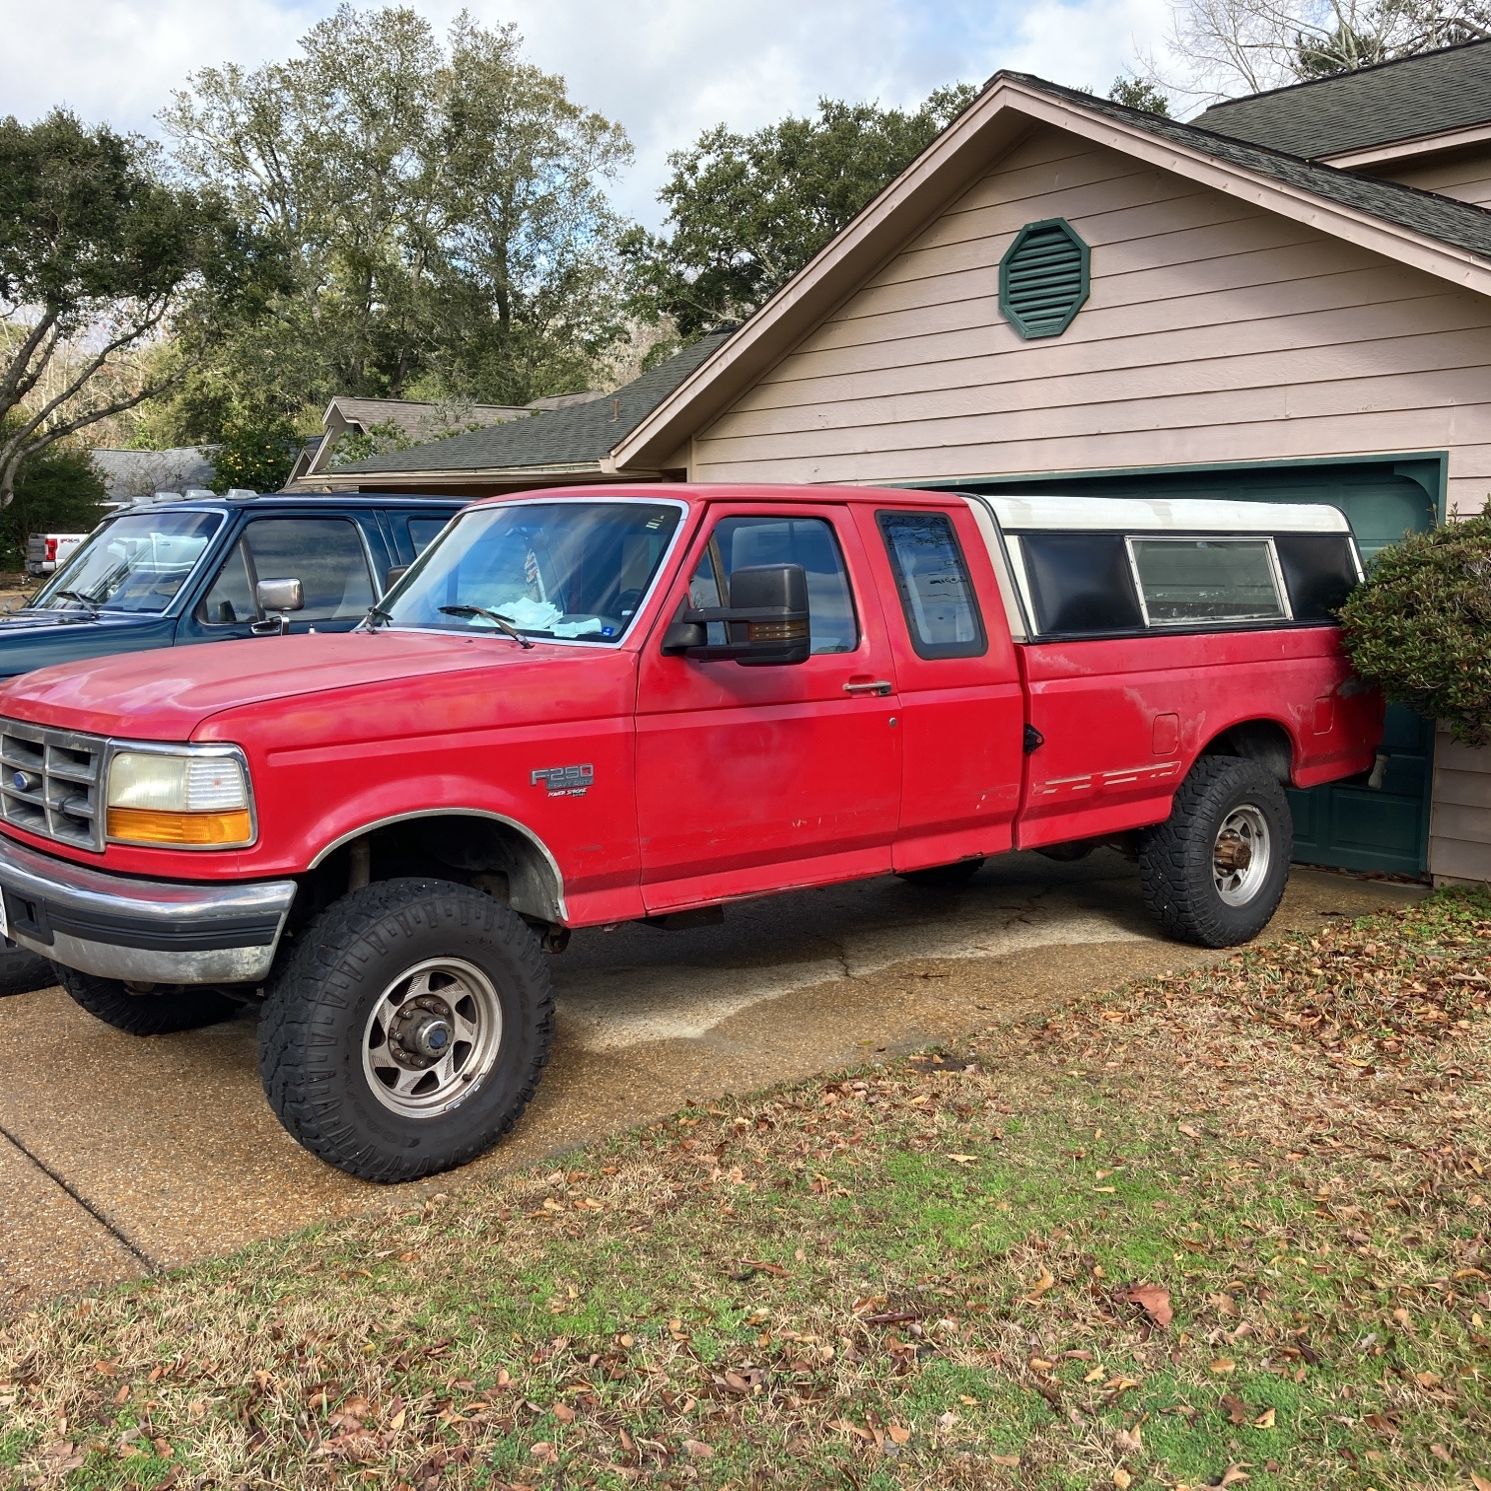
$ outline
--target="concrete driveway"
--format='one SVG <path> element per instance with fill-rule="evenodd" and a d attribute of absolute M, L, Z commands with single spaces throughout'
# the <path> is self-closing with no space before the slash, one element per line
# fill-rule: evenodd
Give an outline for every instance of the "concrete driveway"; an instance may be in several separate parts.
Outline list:
<path fill-rule="evenodd" d="M 888 879 L 771 899 L 732 909 L 722 926 L 679 933 L 636 927 L 579 934 L 553 967 L 559 991 L 558 1035 L 539 1098 L 508 1143 L 458 1174 L 391 1190 L 371 1187 L 324 1166 L 294 1145 L 271 1114 L 257 1085 L 252 1017 L 196 1032 L 142 1041 L 93 1021 L 57 989 L 0 1001 L 0 1313 L 73 1288 L 101 1285 L 212 1255 L 307 1224 L 466 1185 L 692 1101 L 742 1091 L 929 1043 L 1057 1005 L 1081 992 L 1216 957 L 1158 939 L 1142 910 L 1134 869 L 1115 855 L 1101 854 L 1071 866 L 1019 855 L 989 865 L 965 892 L 930 892 Z M 1361 913 L 1416 897 L 1418 889 L 1299 871 L 1271 932 L 1319 928 L 1328 917 Z"/>

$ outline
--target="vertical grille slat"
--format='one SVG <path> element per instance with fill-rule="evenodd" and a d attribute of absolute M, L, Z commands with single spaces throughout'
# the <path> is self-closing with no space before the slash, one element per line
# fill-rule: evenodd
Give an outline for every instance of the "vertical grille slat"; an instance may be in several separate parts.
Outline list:
<path fill-rule="evenodd" d="M 0 819 L 28 831 L 60 842 L 97 851 L 103 850 L 104 824 L 101 806 L 100 779 L 106 742 L 99 737 L 0 718 Z"/>

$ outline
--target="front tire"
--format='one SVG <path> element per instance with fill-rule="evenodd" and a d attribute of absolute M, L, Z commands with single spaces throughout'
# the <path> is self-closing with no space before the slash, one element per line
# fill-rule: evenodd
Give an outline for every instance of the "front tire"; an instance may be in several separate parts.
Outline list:
<path fill-rule="evenodd" d="M 135 991 L 121 981 L 103 978 L 59 966 L 55 969 L 61 984 L 74 1001 L 94 1017 L 120 1031 L 139 1036 L 154 1036 L 203 1027 L 229 1019 L 238 1011 L 238 1004 L 213 988 L 188 986 L 161 986 Z"/>
<path fill-rule="evenodd" d="M 1292 848 L 1292 821 L 1282 787 L 1273 773 L 1259 763 L 1242 757 L 1201 757 L 1177 791 L 1169 819 L 1141 835 L 1139 862 L 1145 904 L 1168 935 L 1201 946 L 1215 948 L 1239 945 L 1254 938 L 1269 923 L 1285 891 Z"/>
<path fill-rule="evenodd" d="M 309 925 L 271 983 L 258 1034 L 260 1075 L 269 1102 L 290 1134 L 316 1156 L 354 1176 L 381 1183 L 412 1180 L 467 1163 L 493 1146 L 527 1106 L 547 1058 L 553 1023 L 553 996 L 546 961 L 534 933 L 510 909 L 471 887 L 432 879 L 401 879 L 373 885 L 345 896 Z"/>
<path fill-rule="evenodd" d="M 48 960 L 25 949 L 9 943 L 0 943 L 0 997 L 22 994 L 53 986 L 58 983 L 58 972 Z"/>

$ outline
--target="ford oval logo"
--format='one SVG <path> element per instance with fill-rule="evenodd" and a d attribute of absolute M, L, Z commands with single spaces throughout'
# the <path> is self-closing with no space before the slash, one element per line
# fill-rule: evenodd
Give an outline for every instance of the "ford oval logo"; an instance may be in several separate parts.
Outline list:
<path fill-rule="evenodd" d="M 32 790 L 34 783 L 27 773 L 21 770 L 17 770 L 13 774 L 12 780 L 14 788 L 20 791 Z"/>

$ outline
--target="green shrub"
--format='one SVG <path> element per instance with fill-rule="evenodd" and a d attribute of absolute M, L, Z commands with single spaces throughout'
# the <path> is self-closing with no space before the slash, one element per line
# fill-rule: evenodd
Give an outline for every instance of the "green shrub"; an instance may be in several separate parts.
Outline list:
<path fill-rule="evenodd" d="M 1350 596 L 1341 614 L 1347 646 L 1359 675 L 1380 687 L 1386 696 L 1439 720 L 1457 740 L 1477 746 L 1491 738 L 1491 516 L 1490 512 L 1471 519 L 1447 524 L 1427 532 L 1413 534 L 1379 554 L 1371 577 Z"/>

